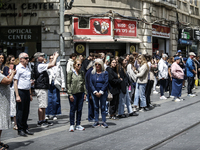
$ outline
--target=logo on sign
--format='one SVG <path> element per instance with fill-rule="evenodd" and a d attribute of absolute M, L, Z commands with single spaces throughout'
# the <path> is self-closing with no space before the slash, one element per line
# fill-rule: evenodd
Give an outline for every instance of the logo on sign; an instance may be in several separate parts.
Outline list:
<path fill-rule="evenodd" d="M 84 45 L 80 44 L 76 46 L 76 50 L 78 53 L 82 53 L 86 50 L 85 49 Z"/>
<path fill-rule="evenodd" d="M 129 29 L 135 29 L 135 25 L 134 24 L 130 24 L 128 25 Z"/>
<path fill-rule="evenodd" d="M 102 22 L 98 21 L 94 21 L 94 23 L 93 24 L 95 33 L 100 34 L 107 34 L 108 32 L 109 27 L 109 23 L 108 23 L 104 21 Z"/>
<path fill-rule="evenodd" d="M 131 46 L 130 47 L 130 51 L 131 53 L 135 52 L 135 46 L 133 45 Z"/>

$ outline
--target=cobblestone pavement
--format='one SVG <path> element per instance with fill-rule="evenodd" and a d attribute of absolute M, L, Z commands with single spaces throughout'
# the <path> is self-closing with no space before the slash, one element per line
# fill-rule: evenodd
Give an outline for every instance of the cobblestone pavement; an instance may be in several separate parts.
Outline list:
<path fill-rule="evenodd" d="M 90 123 L 86 120 L 88 111 L 87 110 L 88 104 L 84 103 L 82 118 L 82 125 L 87 129 L 84 131 L 76 131 L 72 133 L 68 132 L 69 126 L 69 103 L 67 97 L 62 97 L 61 101 L 62 115 L 58 116 L 58 120 L 54 121 L 54 126 L 46 128 L 41 128 L 36 126 L 37 120 L 38 120 L 37 111 L 38 106 L 36 98 L 31 102 L 29 119 L 28 123 L 31 131 L 35 133 L 33 136 L 29 136 L 25 138 L 17 136 L 17 131 L 11 129 L 3 131 L 1 140 L 10 145 L 10 149 L 23 150 L 33 150 L 37 149 L 50 150 L 59 149 L 82 150 L 127 150 L 131 149 L 138 150 L 142 149 L 177 150 L 183 149 L 192 150 L 200 149 L 200 143 L 198 139 L 200 132 L 200 119 L 199 115 L 200 109 L 200 100 L 199 96 L 191 98 L 188 97 L 184 89 L 182 96 L 186 100 L 179 102 L 174 102 L 170 97 L 166 100 L 160 100 L 158 94 L 156 95 L 152 94 L 151 99 L 153 104 L 160 104 L 161 106 L 147 112 L 139 112 L 139 117 L 129 117 L 124 119 L 116 120 L 116 121 L 107 119 L 107 121 L 109 128 L 105 129 L 101 127 L 92 128 Z M 195 90 L 196 94 L 199 94 L 200 88 Z M 166 97 L 169 93 L 165 93 Z"/>

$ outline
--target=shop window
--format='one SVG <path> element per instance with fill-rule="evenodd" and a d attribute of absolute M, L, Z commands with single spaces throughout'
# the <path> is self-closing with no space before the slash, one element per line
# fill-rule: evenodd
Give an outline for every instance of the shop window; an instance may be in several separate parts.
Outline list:
<path fill-rule="evenodd" d="M 85 17 L 81 17 L 80 19 L 79 17 L 79 28 L 89 28 L 89 23 L 90 19 Z"/>

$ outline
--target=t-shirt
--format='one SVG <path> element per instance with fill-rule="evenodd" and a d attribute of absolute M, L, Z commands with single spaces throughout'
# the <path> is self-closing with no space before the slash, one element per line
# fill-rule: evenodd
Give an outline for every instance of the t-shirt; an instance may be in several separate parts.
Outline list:
<path fill-rule="evenodd" d="M 38 72 L 41 73 L 45 71 L 47 71 L 48 67 L 48 64 L 46 64 L 42 63 L 38 65 Z"/>

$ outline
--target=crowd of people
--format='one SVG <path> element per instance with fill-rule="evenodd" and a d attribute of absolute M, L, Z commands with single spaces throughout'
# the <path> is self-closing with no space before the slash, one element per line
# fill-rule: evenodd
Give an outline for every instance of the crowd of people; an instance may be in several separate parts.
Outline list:
<path fill-rule="evenodd" d="M 38 101 L 38 119 L 37 126 L 45 128 L 54 124 L 48 120 L 58 120 L 57 115 L 61 115 L 60 92 L 66 90 L 68 95 L 70 108 L 69 116 L 70 120 L 70 126 L 69 131 L 74 133 L 74 130 L 86 130 L 81 124 L 82 109 L 85 99 L 88 104 L 88 121 L 93 123 L 92 128 L 100 126 L 108 128 L 106 121 L 106 116 L 109 116 L 109 119 L 116 120 L 132 116 L 139 116 L 138 111 L 144 112 L 154 109 L 157 105 L 151 103 L 151 94 L 160 94 L 160 99 L 167 99 L 165 92 L 169 93 L 169 97 L 173 98 L 173 101 L 178 102 L 184 99 L 181 97 L 182 89 L 186 87 L 185 81 L 187 80 L 187 92 L 189 97 L 197 96 L 191 91 L 198 83 L 200 67 L 199 59 L 194 52 L 190 52 L 188 58 L 182 57 L 181 50 L 178 50 L 176 55 L 170 57 L 166 54 L 159 55 L 159 51 L 153 56 L 146 54 L 145 55 L 135 52 L 121 56 L 113 56 L 112 53 L 90 53 L 87 58 L 75 53 L 71 54 L 66 66 L 67 76 L 65 80 L 63 70 L 57 59 L 59 55 L 57 52 L 48 57 L 50 62 L 46 63 L 45 54 L 40 52 L 35 53 L 33 57 L 29 57 L 27 53 L 21 53 L 17 59 L 11 54 L 6 58 L 4 54 L 0 52 L 0 97 L 1 101 L 0 118 L 0 137 L 2 130 L 7 129 L 11 126 L 11 116 L 14 124 L 13 129 L 17 130 L 20 136 L 34 135 L 29 130 L 27 122 L 29 114 L 30 102 L 34 93 Z M 0 149 L 8 149 L 9 145 L 0 142 Z M 101 111 L 102 122 L 99 121 L 99 108 Z M 155 90 L 157 86 L 161 89 L 159 91 Z M 128 116 L 125 112 L 125 108 L 127 108 Z"/>

